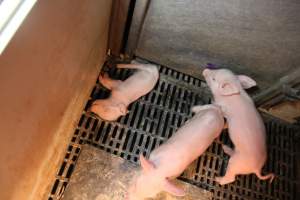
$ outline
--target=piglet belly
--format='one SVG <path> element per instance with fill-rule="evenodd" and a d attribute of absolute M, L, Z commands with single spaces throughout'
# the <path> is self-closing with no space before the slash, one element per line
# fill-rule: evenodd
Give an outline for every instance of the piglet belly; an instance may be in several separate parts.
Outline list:
<path fill-rule="evenodd" d="M 252 116 L 242 117 L 238 118 L 238 117 L 234 118 L 234 120 L 229 121 L 229 133 L 232 140 L 235 146 L 239 149 L 254 154 L 261 154 L 265 152 L 266 151 L 266 147 L 265 128 L 260 116 L 256 116 L 254 115 Z"/>

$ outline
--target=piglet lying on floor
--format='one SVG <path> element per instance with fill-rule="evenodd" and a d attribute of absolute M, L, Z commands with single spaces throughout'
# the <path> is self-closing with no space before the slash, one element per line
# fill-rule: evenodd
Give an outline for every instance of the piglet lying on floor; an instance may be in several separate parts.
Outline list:
<path fill-rule="evenodd" d="M 94 101 L 90 109 L 94 113 L 104 120 L 112 121 L 117 119 L 121 116 L 127 114 L 127 108 L 129 104 L 151 91 L 154 87 L 159 77 L 159 73 L 157 68 L 155 65 L 147 64 L 118 64 L 116 68 L 121 68 L 138 69 L 135 73 L 124 81 L 118 80 L 113 80 L 109 78 L 107 74 L 99 77 L 99 81 L 100 81 L 102 85 L 111 90 L 111 96 L 107 99 L 103 99 Z"/>
<path fill-rule="evenodd" d="M 229 135 L 234 145 L 234 150 L 227 146 L 223 145 L 224 152 L 230 156 L 229 164 L 228 165 L 225 176 L 216 178 L 216 181 L 223 185 L 234 181 L 237 174 L 246 174 L 255 173 L 257 177 L 263 180 L 268 179 L 272 180 L 275 176 L 271 173 L 265 176 L 261 175 L 261 170 L 267 158 L 265 129 L 264 124 L 251 98 L 246 93 L 243 88 L 249 88 L 256 85 L 256 82 L 247 76 L 241 75 L 236 76 L 230 71 L 226 69 L 217 69 L 213 70 L 205 69 L 203 75 L 213 94 L 215 103 L 220 106 L 225 118 L 227 119 Z"/>
<path fill-rule="evenodd" d="M 176 196 L 183 196 L 185 192 L 170 182 L 170 179 L 173 179 L 179 176 L 186 168 L 186 167 L 201 155 L 221 132 L 224 126 L 224 119 L 219 107 L 214 105 L 207 105 L 203 106 L 196 106 L 192 108 L 192 111 L 196 113 L 194 117 L 189 120 L 165 143 L 160 146 L 151 153 L 149 160 L 146 160 L 141 154 L 140 159 L 142 170 L 139 176 L 135 177 L 132 182 L 126 200 L 142 200 L 145 198 L 153 197 L 158 193 L 162 191 L 168 192 Z"/>

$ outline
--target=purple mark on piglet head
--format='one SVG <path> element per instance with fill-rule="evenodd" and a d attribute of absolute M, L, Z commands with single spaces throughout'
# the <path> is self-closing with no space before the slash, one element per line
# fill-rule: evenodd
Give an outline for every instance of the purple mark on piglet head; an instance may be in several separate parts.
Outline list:
<path fill-rule="evenodd" d="M 214 70 L 212 69 L 218 69 L 219 67 L 214 64 L 210 63 L 207 63 L 206 68 Z"/>

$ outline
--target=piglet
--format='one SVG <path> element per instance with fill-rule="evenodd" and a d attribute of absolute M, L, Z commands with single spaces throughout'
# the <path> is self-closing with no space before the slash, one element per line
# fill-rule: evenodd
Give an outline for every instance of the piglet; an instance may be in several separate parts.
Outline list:
<path fill-rule="evenodd" d="M 145 198 L 153 197 L 161 191 L 165 191 L 177 196 L 184 196 L 184 191 L 170 182 L 170 180 L 179 176 L 186 168 L 186 167 L 201 155 L 221 132 L 224 126 L 224 120 L 220 108 L 215 105 L 207 105 L 203 106 L 196 106 L 192 108 L 192 112 L 196 113 L 193 117 L 184 124 L 168 141 L 157 148 L 152 152 L 151 152 L 149 160 L 140 155 L 140 161 L 142 170 L 138 176 L 134 178 L 127 194 L 127 200 L 142 200 Z"/>
<path fill-rule="evenodd" d="M 111 90 L 111 94 L 109 98 L 94 101 L 90 109 L 90 111 L 96 114 L 101 118 L 105 120 L 110 121 L 117 120 L 120 116 L 128 114 L 127 108 L 129 105 L 131 103 L 152 90 L 157 82 L 159 77 L 159 73 L 157 68 L 155 65 L 147 64 L 135 64 L 118 64 L 116 68 L 138 69 L 135 73 L 124 81 L 118 80 L 113 80 L 109 78 L 107 74 L 99 76 L 99 80 L 103 86 Z"/>
<path fill-rule="evenodd" d="M 266 137 L 264 124 L 261 117 L 256 108 L 252 100 L 244 90 L 243 88 L 247 89 L 256 85 L 255 81 L 249 77 L 244 75 L 234 75 L 229 69 L 214 69 L 216 70 L 204 69 L 203 75 L 214 96 L 214 104 L 219 105 L 227 121 L 229 135 L 234 145 L 234 150 L 227 146 L 223 145 L 224 152 L 230 156 L 228 166 L 224 177 L 216 177 L 216 181 L 220 183 L 221 185 L 230 183 L 234 181 L 237 174 L 246 174 L 255 173 L 259 179 L 265 180 L 269 178 L 271 183 L 275 175 L 271 173 L 264 176 L 261 174 L 261 170 L 267 158 L 266 149 Z"/>

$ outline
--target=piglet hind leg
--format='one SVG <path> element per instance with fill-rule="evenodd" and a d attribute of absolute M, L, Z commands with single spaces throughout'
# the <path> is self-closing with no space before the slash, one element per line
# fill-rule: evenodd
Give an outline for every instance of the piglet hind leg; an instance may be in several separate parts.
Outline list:
<path fill-rule="evenodd" d="M 222 146 L 223 150 L 227 155 L 232 156 L 234 152 L 234 150 L 230 147 L 226 145 L 223 144 Z"/>
<path fill-rule="evenodd" d="M 209 109 L 218 109 L 220 112 L 221 114 L 221 108 L 219 106 L 212 104 L 208 104 L 206 105 L 197 105 L 192 107 L 191 110 L 192 113 L 196 113 Z"/>
<path fill-rule="evenodd" d="M 145 66 L 143 64 L 135 63 L 131 64 L 119 64 L 118 63 L 117 68 L 123 69 L 121 68 L 132 69 L 141 69 Z"/>
<path fill-rule="evenodd" d="M 269 180 L 269 182 L 272 183 L 272 182 L 275 177 L 276 176 L 272 173 L 266 174 L 268 175 L 263 175 L 261 174 L 261 170 L 260 170 L 256 172 L 255 173 L 256 175 L 259 179 L 264 180 L 270 179 Z"/>
<path fill-rule="evenodd" d="M 103 74 L 105 75 L 100 75 L 99 78 L 99 82 L 105 87 L 110 90 L 112 90 L 112 89 L 117 87 L 120 83 L 121 84 L 122 81 L 118 80 L 114 80 L 109 78 L 108 74 Z"/>
<path fill-rule="evenodd" d="M 222 177 L 216 177 L 215 181 L 222 185 L 232 183 L 230 182 L 234 182 L 235 178 L 235 177 L 238 173 L 239 169 L 239 162 L 241 161 L 238 154 L 234 153 L 233 153 L 229 160 L 229 161 L 225 175 Z"/>

